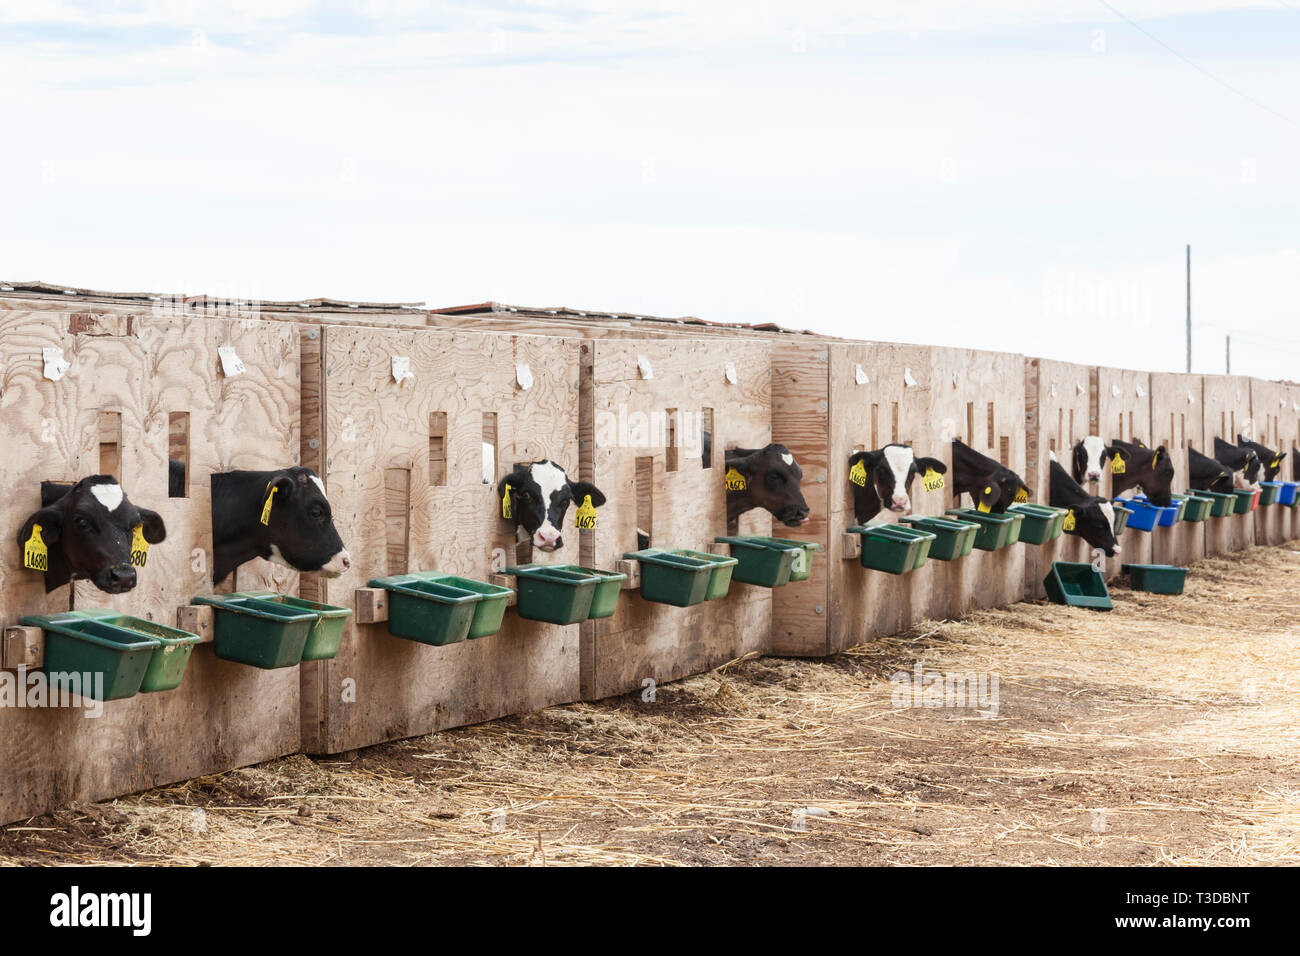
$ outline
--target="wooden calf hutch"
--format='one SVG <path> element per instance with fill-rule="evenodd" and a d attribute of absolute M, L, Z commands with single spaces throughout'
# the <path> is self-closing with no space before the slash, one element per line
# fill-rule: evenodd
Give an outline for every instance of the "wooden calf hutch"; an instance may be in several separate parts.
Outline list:
<path fill-rule="evenodd" d="M 1232 444 L 1236 445 L 1238 433 L 1246 432 L 1255 433 L 1255 424 L 1252 415 L 1251 380 L 1245 376 L 1203 375 L 1202 425 L 1203 437 L 1201 445 L 1194 445 L 1201 453 L 1214 457 L 1214 437 L 1219 437 Z M 1205 554 L 1222 554 L 1244 549 L 1254 544 L 1255 514 L 1233 514 L 1221 519 L 1213 519 L 1205 523 Z"/>
<path fill-rule="evenodd" d="M 1203 423 L 1205 402 L 1203 376 L 1183 373 L 1154 373 L 1149 374 L 1151 433 L 1149 443 L 1154 447 L 1164 446 L 1172 456 L 1175 470 L 1173 490 L 1181 494 L 1190 487 L 1187 450 L 1189 446 L 1206 453 L 1207 441 Z M 1232 520 L 1224 518 L 1197 522 L 1180 522 L 1153 537 L 1152 562 L 1160 564 L 1184 566 L 1202 558 L 1206 553 L 1206 529 L 1212 522 Z"/>
<path fill-rule="evenodd" d="M 111 315 L 57 310 L 7 299 L 0 310 L 0 443 L 5 449 L 4 547 L 0 548 L 6 679 L 12 681 L 42 664 L 42 630 L 18 626 L 25 615 L 102 607 L 170 626 L 193 595 L 212 590 L 209 476 L 233 468 L 266 469 L 294 463 L 299 445 L 298 339 L 291 325 L 252 321 L 217 321 L 144 309 Z M 0 707 L 0 822 L 22 818 L 68 802 L 100 799 L 292 753 L 300 749 L 297 669 L 263 670 L 215 658 L 210 642 L 195 647 L 179 688 L 102 702 L 102 716 L 92 717 L 80 706 L 58 708 Z M 39 508 L 41 480 L 71 481 L 99 473 L 116 475 L 133 504 L 159 512 L 166 524 L 167 538 L 150 549 L 135 590 L 111 596 L 82 581 L 45 594 L 42 573 L 26 569 L 14 539 L 27 516 Z M 259 560 L 240 569 L 239 586 L 295 590 L 297 575 Z M 169 456 L 185 462 L 184 497 L 168 497 Z M 224 371 L 217 349 L 231 348 L 246 366 L 238 375 Z M 70 364 L 56 381 L 46 375 L 46 351 Z"/>
<path fill-rule="evenodd" d="M 1106 441 L 1117 440 L 1142 443 L 1154 449 L 1158 445 L 1152 438 L 1151 376 L 1148 372 L 1100 367 L 1095 370 L 1096 383 L 1093 415 L 1096 419 L 1094 434 Z M 1123 550 L 1108 562 L 1108 570 L 1112 576 L 1118 573 L 1123 564 L 1151 563 L 1156 552 L 1167 545 L 1167 539 L 1178 533 L 1176 524 L 1173 528 L 1154 527 L 1149 531 L 1126 527 L 1117 540 Z M 1114 477 L 1104 472 L 1101 484 L 1108 496 L 1114 498 Z M 1172 491 L 1179 492 L 1183 488 L 1175 487 Z"/>
<path fill-rule="evenodd" d="M 1284 481 L 1293 480 L 1292 452 L 1300 432 L 1300 404 L 1297 386 L 1251 379 L 1250 383 L 1251 395 L 1251 417 L 1254 428 L 1253 439 L 1281 457 L 1281 466 L 1274 480 Z M 1255 543 L 1261 545 L 1279 544 L 1294 537 L 1293 519 L 1294 509 L 1274 504 L 1258 508 L 1255 513 Z"/>

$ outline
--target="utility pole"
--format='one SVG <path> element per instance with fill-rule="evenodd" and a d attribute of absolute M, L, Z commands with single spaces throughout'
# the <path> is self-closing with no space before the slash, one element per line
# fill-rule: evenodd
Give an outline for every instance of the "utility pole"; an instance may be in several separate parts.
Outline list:
<path fill-rule="evenodd" d="M 1186 244 L 1186 373 L 1192 373 L 1192 341 L 1191 296 L 1191 255 L 1190 244 Z"/>
<path fill-rule="evenodd" d="M 1231 336 L 1227 335 L 1225 338 L 1225 374 L 1231 374 Z"/>

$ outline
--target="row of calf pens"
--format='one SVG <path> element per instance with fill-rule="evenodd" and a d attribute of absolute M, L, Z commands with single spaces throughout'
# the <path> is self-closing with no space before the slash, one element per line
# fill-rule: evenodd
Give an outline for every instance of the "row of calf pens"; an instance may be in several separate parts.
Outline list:
<path fill-rule="evenodd" d="M 853 559 L 849 456 L 896 441 L 949 463 L 955 437 L 1022 474 L 1038 501 L 1046 501 L 1048 458 L 1089 434 L 1164 444 L 1175 457 L 1177 491 L 1187 486 L 1187 451 L 1242 433 L 1282 452 L 1300 439 L 1300 386 L 1238 377 L 1157 373 L 1086 366 L 995 352 L 834 339 L 811 334 L 493 306 L 444 311 L 325 301 L 215 310 L 202 298 L 172 301 L 30 286 L 0 291 L 0 437 L 9 545 L 0 551 L 5 667 L 9 676 L 40 664 L 40 634 L 19 625 L 23 616 L 103 606 L 162 623 L 194 622 L 193 595 L 212 592 L 209 475 L 223 470 L 310 466 L 322 477 L 352 568 L 330 581 L 258 560 L 238 568 L 234 590 L 266 589 L 357 609 L 372 578 L 434 568 L 486 582 L 518 558 L 512 525 L 501 518 L 495 482 L 517 462 L 551 458 L 607 495 L 596 528 L 573 533 L 555 561 L 614 569 L 645 529 L 658 546 L 711 551 L 719 534 L 772 535 L 771 517 L 755 510 L 727 529 L 723 449 L 783 443 L 800 463 L 811 520 L 778 534 L 822 545 L 807 579 L 776 589 L 735 584 L 725 598 L 682 608 L 642 600 L 632 574 L 612 616 L 561 627 L 506 614 L 499 634 L 437 647 L 393 638 L 373 608 L 348 618 L 336 657 L 266 670 L 216 658 L 209 643 L 197 647 L 178 689 L 106 702 L 95 720 L 76 708 L 0 707 L 0 821 L 13 821 L 71 801 L 101 799 L 297 752 L 329 754 L 576 700 L 596 700 L 703 671 L 750 652 L 817 657 L 931 619 L 1041 596 L 1044 573 L 1053 560 L 1088 560 L 1088 546 L 1073 536 L 928 564 L 905 576 L 873 573 Z M 41 480 L 72 481 L 97 472 L 117 475 L 133 501 L 161 513 L 169 529 L 132 592 L 107 596 L 81 581 L 46 592 L 11 541 L 38 504 Z M 1294 510 L 1274 506 L 1213 521 L 1122 534 L 1123 561 L 1183 564 L 1204 556 L 1292 538 Z M 950 490 L 924 491 L 913 493 L 915 513 L 940 514 L 956 504 Z M 186 463 L 184 497 L 168 497 L 168 460 Z M 57 381 L 44 375 L 46 349 L 58 349 L 71 366 Z M 229 347 L 245 371 L 228 375 L 218 351 Z M 495 480 L 485 483 L 485 446 Z"/>

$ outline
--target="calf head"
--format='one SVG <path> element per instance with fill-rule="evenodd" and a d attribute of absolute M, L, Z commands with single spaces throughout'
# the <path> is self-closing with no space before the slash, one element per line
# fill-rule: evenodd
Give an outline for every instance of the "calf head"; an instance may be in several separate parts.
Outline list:
<path fill-rule="evenodd" d="M 1235 488 L 1257 490 L 1261 467 L 1260 457 L 1248 448 L 1237 447 L 1216 436 L 1214 442 L 1214 459 L 1230 469 L 1233 474 L 1233 483 Z"/>
<path fill-rule="evenodd" d="M 1175 472 L 1173 461 L 1166 447 L 1162 445 L 1152 451 L 1139 441 L 1127 442 L 1112 440 L 1110 447 L 1115 455 L 1120 455 L 1123 470 L 1112 473 L 1112 492 L 1116 495 L 1133 488 L 1139 488 L 1155 506 L 1166 507 L 1173 505 L 1172 488 Z"/>
<path fill-rule="evenodd" d="M 801 492 L 802 470 L 786 446 L 779 444 L 770 444 L 761 449 L 734 449 L 726 451 L 725 460 L 727 475 L 727 508 L 729 520 L 755 508 L 763 508 L 787 526 L 796 527 L 806 523 L 810 510 Z"/>
<path fill-rule="evenodd" d="M 1114 535 L 1114 507 L 1110 501 L 1101 497 L 1089 496 L 1090 500 L 1083 504 L 1073 506 L 1070 510 L 1074 520 L 1074 532 L 1084 539 L 1091 546 L 1102 550 L 1107 557 L 1112 557 L 1122 550 Z"/>
<path fill-rule="evenodd" d="M 977 508 L 983 511 L 1004 512 L 1011 504 L 1029 499 L 1029 488 L 1017 474 L 998 462 L 973 450 L 962 442 L 954 439 L 952 443 L 954 484 L 953 489 L 955 494 L 969 493 Z"/>
<path fill-rule="evenodd" d="M 1188 446 L 1189 474 L 1189 485 L 1194 490 L 1205 490 L 1226 493 L 1233 488 L 1234 474 L 1231 468 L 1207 456 Z"/>
<path fill-rule="evenodd" d="M 1247 440 L 1239 434 L 1238 439 L 1238 446 L 1254 453 L 1261 463 L 1264 481 L 1275 481 L 1284 462 L 1285 456 L 1283 452 L 1276 452 L 1271 450 L 1259 443 Z"/>
<path fill-rule="evenodd" d="M 1082 485 L 1086 482 L 1099 482 L 1111 468 L 1114 455 L 1118 452 L 1112 446 L 1106 444 L 1099 436 L 1087 436 L 1073 447 L 1071 474 L 1074 480 Z"/>
<path fill-rule="evenodd" d="M 878 450 L 858 452 L 850 457 L 850 485 L 853 493 L 855 517 L 859 523 L 865 523 L 885 508 L 898 513 L 905 513 L 911 509 L 910 493 L 913 477 L 932 470 L 940 474 L 946 473 L 947 466 L 939 459 L 916 456 L 911 447 L 900 444 L 889 444 Z"/>
<path fill-rule="evenodd" d="M 600 507 L 607 499 L 593 484 L 583 481 L 571 481 L 561 466 L 550 460 L 529 463 L 516 463 L 511 474 L 499 481 L 498 488 L 502 517 L 515 521 L 518 538 L 529 537 L 534 547 L 549 552 L 563 548 L 561 529 L 569 503 L 577 502 L 580 506 L 588 495 L 594 507 Z"/>
<path fill-rule="evenodd" d="M 87 579 L 102 591 L 115 594 L 131 590 L 137 583 L 136 565 L 144 563 L 138 559 L 133 563 L 133 552 L 140 552 L 137 532 L 148 545 L 165 540 L 166 532 L 163 520 L 156 512 L 135 506 L 126 496 L 118 481 L 112 476 L 98 475 L 82 479 L 73 485 L 46 482 L 42 484 L 42 508 L 27 518 L 18 534 L 19 551 L 45 549 L 46 567 L 45 585 L 48 592 L 73 579 Z"/>
<path fill-rule="evenodd" d="M 291 569 L 336 578 L 351 568 L 351 559 L 332 520 L 332 513 L 323 482 L 311 468 L 294 467 L 282 470 L 265 472 L 230 472 L 211 475 L 214 546 L 213 583 L 219 583 L 240 564 L 259 556 Z"/>

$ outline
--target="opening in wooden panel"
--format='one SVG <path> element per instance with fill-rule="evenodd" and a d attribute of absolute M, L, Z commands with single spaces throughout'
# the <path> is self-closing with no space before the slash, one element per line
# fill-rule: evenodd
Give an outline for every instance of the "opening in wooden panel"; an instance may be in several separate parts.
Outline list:
<path fill-rule="evenodd" d="M 444 486 L 447 482 L 447 412 L 431 412 L 429 424 L 429 484 L 433 486 Z M 495 469 L 492 476 L 495 477 Z"/>
<path fill-rule="evenodd" d="M 188 498 L 189 472 L 190 417 L 188 412 L 169 412 L 168 460 L 168 496 L 174 498 Z"/>
<path fill-rule="evenodd" d="M 99 441 L 99 473 L 113 476 L 121 480 L 121 413 L 114 411 L 100 411 L 98 419 Z"/>
<path fill-rule="evenodd" d="M 497 466 L 498 417 L 496 412 L 484 412 L 482 419 L 482 462 L 483 484 L 495 484 Z"/>
<path fill-rule="evenodd" d="M 972 448 L 976 447 L 976 441 L 974 435 L 974 402 L 968 402 L 966 406 L 966 442 Z"/>
<path fill-rule="evenodd" d="M 899 443 L 899 402 L 893 402 L 891 410 L 891 443 Z"/>
<path fill-rule="evenodd" d="M 1068 433 L 1062 436 L 1062 442 L 1063 448 L 1069 448 L 1073 446 L 1076 441 L 1075 424 L 1075 411 L 1071 408 L 1068 419 L 1069 427 Z"/>
<path fill-rule="evenodd" d="M 987 443 L 989 448 L 994 447 L 995 421 L 995 405 L 992 401 L 987 404 Z"/>
<path fill-rule="evenodd" d="M 710 407 L 703 407 L 701 413 L 701 439 L 702 455 L 701 460 L 702 468 L 707 469 L 712 468 L 713 460 L 714 409 Z"/>
<path fill-rule="evenodd" d="M 635 483 L 636 525 L 638 533 L 642 533 L 653 542 L 653 485 L 654 461 L 652 455 L 635 458 Z"/>
<path fill-rule="evenodd" d="M 409 554 L 410 500 L 410 469 L 390 468 L 384 471 L 384 491 L 387 574 L 402 574 L 408 572 Z"/>
<path fill-rule="evenodd" d="M 878 425 L 879 407 L 877 403 L 872 403 L 871 408 L 871 450 L 879 449 L 879 436 Z M 1300 424 L 1297 429 L 1300 430 Z"/>
<path fill-rule="evenodd" d="M 999 442 L 1000 446 L 999 451 L 1000 460 L 1003 466 L 1009 467 L 1009 461 L 1010 445 L 1008 436 L 1001 436 Z"/>
<path fill-rule="evenodd" d="M 668 472 L 677 472 L 678 462 L 677 408 L 668 408 L 665 413 L 665 467 Z"/>

